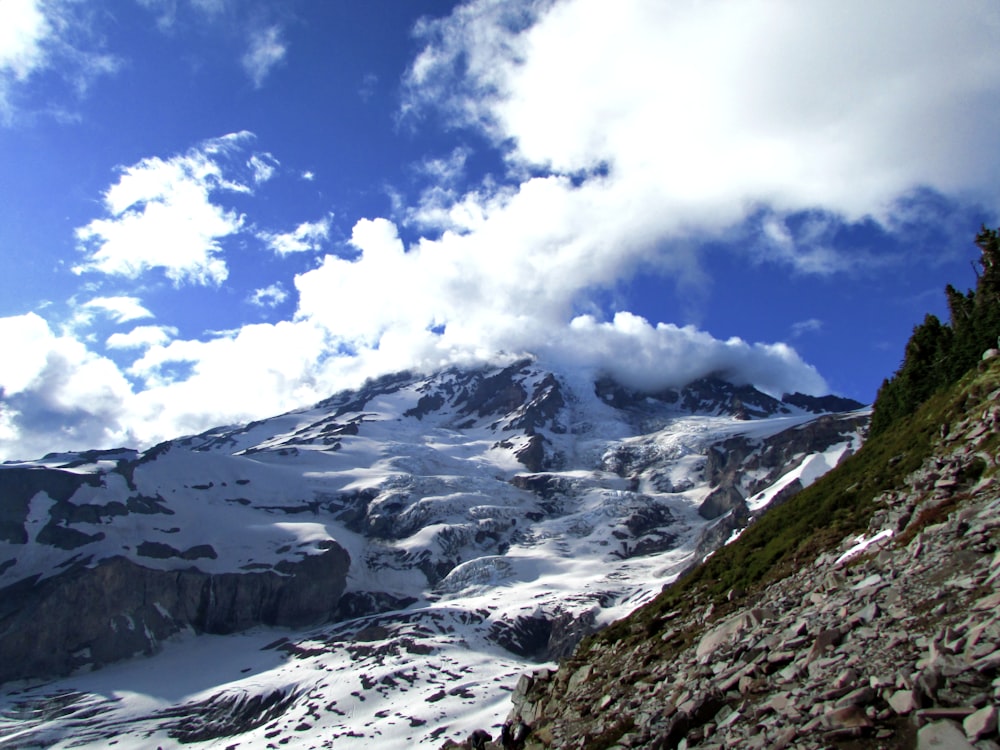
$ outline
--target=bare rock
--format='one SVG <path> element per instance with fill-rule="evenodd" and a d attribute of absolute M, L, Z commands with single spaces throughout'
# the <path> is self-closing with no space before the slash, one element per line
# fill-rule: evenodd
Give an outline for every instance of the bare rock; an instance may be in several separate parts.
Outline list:
<path fill-rule="evenodd" d="M 967 740 L 965 734 L 959 726 L 950 720 L 941 720 L 926 725 L 918 731 L 916 750 L 976 750 Z"/>
<path fill-rule="evenodd" d="M 976 742 L 996 733 L 998 724 L 998 712 L 995 706 L 986 706 L 967 717 L 963 723 L 963 728 L 967 736 L 972 742 Z"/>

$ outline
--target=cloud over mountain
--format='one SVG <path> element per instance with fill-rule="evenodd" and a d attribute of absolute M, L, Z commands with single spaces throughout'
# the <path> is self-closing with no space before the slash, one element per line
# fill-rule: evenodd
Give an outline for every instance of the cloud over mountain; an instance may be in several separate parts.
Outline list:
<path fill-rule="evenodd" d="M 1000 57 L 994 44 L 1000 21 L 986 0 L 942 6 L 929 0 L 872 4 L 823 0 L 807 7 L 767 0 L 744 3 L 570 0 L 469 0 L 442 18 L 420 20 L 415 30 L 418 49 L 404 76 L 399 132 L 461 134 L 409 163 L 410 187 L 382 186 L 395 199 L 390 210 L 351 213 L 349 201 L 299 204 L 303 189 L 322 195 L 313 167 L 297 144 L 260 143 L 245 129 L 121 165 L 100 199 L 99 215 L 77 222 L 75 271 L 88 286 L 75 328 L 29 316 L 7 318 L 10 336 L 36 331 L 33 356 L 2 378 L 6 454 L 31 446 L 28 401 L 66 404 L 87 394 L 50 375 L 75 369 L 110 372 L 100 409 L 81 406 L 94 435 L 147 442 L 300 406 L 377 374 L 528 354 L 588 374 L 609 373 L 637 387 L 660 389 L 714 372 L 774 392 L 827 390 L 823 376 L 780 337 L 804 343 L 833 329 L 828 314 L 802 309 L 764 344 L 745 336 L 721 339 L 698 327 L 644 317 L 617 296 L 624 285 L 646 276 L 660 279 L 664 297 L 710 280 L 706 248 L 724 244 L 731 257 L 809 279 L 882 270 L 888 261 L 861 244 L 831 242 L 838 228 L 864 225 L 900 237 L 934 200 L 1000 209 L 1000 154 L 993 145 L 1000 120 Z M 238 25 L 239 45 L 251 44 L 236 75 L 250 76 L 259 97 L 276 65 L 290 66 L 294 23 L 264 14 L 258 26 Z M 20 48 L 0 37 L 0 72 L 15 83 L 39 70 L 49 27 L 28 13 L 21 18 L 29 32 Z M 169 294 L 188 299 L 209 294 L 224 323 L 167 314 Z M 189 6 L 147 1 L 167 35 L 182 33 Z M 196 15 L 214 35 L 233 5 L 198 2 Z M 84 325 L 120 326 L 142 317 L 149 325 L 87 332 Z M 351 80 L 354 101 L 359 82 L 376 74 L 358 69 Z"/>

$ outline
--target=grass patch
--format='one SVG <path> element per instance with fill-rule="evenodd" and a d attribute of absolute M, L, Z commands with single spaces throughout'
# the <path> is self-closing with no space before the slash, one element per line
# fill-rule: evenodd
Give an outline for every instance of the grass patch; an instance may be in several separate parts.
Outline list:
<path fill-rule="evenodd" d="M 728 592 L 742 590 L 749 594 L 812 563 L 817 556 L 836 547 L 846 536 L 866 531 L 881 493 L 904 488 L 905 478 L 918 469 L 940 444 L 943 425 L 954 425 L 983 411 L 988 395 L 1000 389 L 1000 366 L 995 359 L 989 366 L 971 372 L 952 387 L 933 396 L 914 414 L 899 421 L 863 445 L 862 449 L 786 503 L 768 511 L 744 531 L 737 541 L 718 550 L 714 555 L 643 608 L 588 639 L 580 653 L 586 651 L 591 643 L 612 643 L 623 639 L 656 637 L 662 626 L 664 612 L 678 609 L 686 611 L 714 604 L 714 614 L 723 615 L 735 606 L 726 601 Z M 953 507 L 941 505 L 923 512 L 916 525 L 922 527 L 944 518 Z M 693 634 L 685 633 L 683 637 L 663 644 L 659 651 L 666 657 L 680 646 L 691 642 Z M 985 461 L 971 465 L 967 481 L 989 475 Z M 996 451 L 998 436 L 992 434 L 980 449 Z"/>

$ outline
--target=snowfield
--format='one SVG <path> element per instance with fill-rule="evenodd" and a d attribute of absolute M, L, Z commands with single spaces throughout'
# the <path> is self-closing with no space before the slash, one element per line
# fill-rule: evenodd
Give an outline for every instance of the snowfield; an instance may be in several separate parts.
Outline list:
<path fill-rule="evenodd" d="M 131 634 L 141 651 L 121 662 L 93 664 L 89 645 L 80 641 L 72 673 L 7 681 L 0 697 L 0 748 L 132 748 L 433 748 L 482 727 L 495 734 L 509 710 L 509 695 L 519 675 L 564 656 L 581 637 L 644 604 L 702 555 L 713 528 L 727 539 L 795 482 L 805 487 L 859 447 L 867 417 L 865 411 L 825 417 L 762 395 L 749 421 L 745 387 L 735 409 L 731 388 L 709 399 L 703 387 L 695 409 L 684 393 L 655 395 L 575 389 L 531 360 L 506 367 L 388 378 L 274 419 L 177 440 L 142 453 L 122 451 L 54 455 L 0 467 L 0 487 L 17 487 L 5 493 L 0 540 L 0 586 L 6 596 L 31 584 L 33 597 L 71 570 L 95 569 L 114 557 L 156 571 L 198 570 L 210 581 L 267 571 L 281 578 L 303 561 L 337 547 L 350 557 L 334 621 L 293 628 L 257 624 L 219 635 L 188 625 L 161 639 L 138 614 L 108 613 L 109 626 Z M 707 514 L 706 500 L 724 491 L 731 509 Z M 180 622 L 166 601 L 148 602 L 164 621 Z M 0 612 L 0 634 L 11 625 Z"/>

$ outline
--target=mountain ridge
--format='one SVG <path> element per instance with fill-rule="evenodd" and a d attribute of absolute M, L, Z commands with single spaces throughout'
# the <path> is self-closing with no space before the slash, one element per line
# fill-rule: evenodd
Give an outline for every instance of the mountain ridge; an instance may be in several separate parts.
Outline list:
<path fill-rule="evenodd" d="M 512 709 L 498 741 L 447 742 L 443 747 L 720 748 L 725 747 L 996 748 L 1000 669 L 1000 488 L 996 479 L 1000 414 L 1000 368 L 995 357 L 950 390 L 940 393 L 910 419 L 903 420 L 843 465 L 750 528 L 742 537 L 646 606 L 585 641 L 556 671 L 545 669 L 523 677 L 514 690 Z M 809 533 L 792 534 L 791 558 L 772 547 L 774 528 L 788 529 L 790 519 L 846 489 L 859 497 L 842 502 L 839 523 L 831 513 Z"/>
<path fill-rule="evenodd" d="M 411 729 L 393 729 L 398 743 L 434 747 L 444 731 L 479 721 L 464 710 L 472 700 L 497 722 L 505 694 L 495 688 L 530 665 L 567 655 L 580 639 L 650 598 L 694 559 L 730 537 L 771 503 L 807 484 L 859 447 L 868 418 L 866 411 L 819 417 L 805 407 L 712 381 L 661 399 L 618 387 L 616 408 L 594 384 L 584 391 L 529 359 L 508 365 L 386 377 L 278 417 L 168 441 L 143 452 L 120 450 L 61 454 L 0 466 L 0 488 L 22 486 L 18 492 L 3 492 L 0 551 L 0 624 L 1 680 L 55 677 L 84 704 L 98 699 L 89 687 L 129 673 L 129 657 L 149 653 L 180 660 L 204 638 L 222 638 L 255 676 L 252 687 L 238 676 L 150 712 L 128 702 L 106 706 L 110 718 L 86 730 L 94 745 L 151 732 L 168 743 L 189 736 L 175 722 L 207 722 L 239 692 L 276 715 L 269 730 L 248 717 L 217 727 L 216 735 L 253 743 L 270 731 L 301 744 L 296 725 L 320 726 L 325 737 L 360 746 L 385 732 L 373 723 L 409 690 L 425 697 L 408 709 Z M 61 741 L 60 722 L 38 726 L 4 720 L 0 704 L 0 740 L 11 731 L 44 743 Z M 44 686 L 29 685 L 3 697 L 8 707 L 52 700 Z M 317 676 L 332 671 L 360 683 L 357 690 L 333 688 Z M 726 440 L 743 446 L 729 461 L 717 461 Z M 41 628 L 40 647 L 18 635 Z M 304 695 L 326 695 L 324 711 Z M 208 724 L 192 735 L 210 742 Z M 705 501 L 723 487 L 726 501 Z"/>

